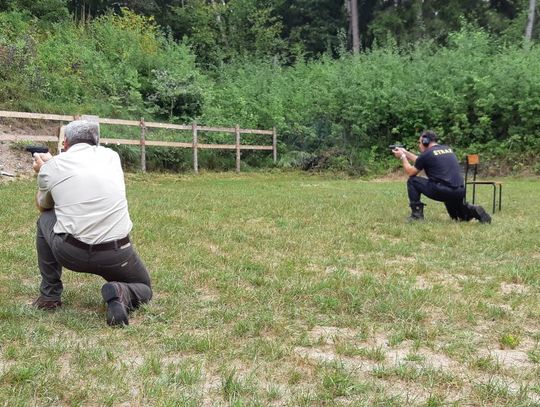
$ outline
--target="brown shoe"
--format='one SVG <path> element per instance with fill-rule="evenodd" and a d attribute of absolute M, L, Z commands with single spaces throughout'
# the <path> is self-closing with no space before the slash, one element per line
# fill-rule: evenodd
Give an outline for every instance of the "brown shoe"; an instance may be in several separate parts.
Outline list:
<path fill-rule="evenodd" d="M 41 295 L 32 303 L 32 306 L 42 310 L 46 310 L 53 311 L 62 306 L 62 304 L 61 300 L 56 300 L 50 299 Z"/>

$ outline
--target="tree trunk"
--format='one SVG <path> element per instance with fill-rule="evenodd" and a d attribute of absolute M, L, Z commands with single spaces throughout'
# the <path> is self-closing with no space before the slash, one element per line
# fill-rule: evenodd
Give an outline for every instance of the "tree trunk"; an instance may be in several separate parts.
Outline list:
<path fill-rule="evenodd" d="M 416 39 L 419 39 L 423 37 L 425 33 L 425 28 L 423 16 L 423 6 L 424 0 L 416 0 L 415 5 L 414 3 L 415 9 L 416 27 L 416 31 L 418 34 L 418 38 Z"/>
<path fill-rule="evenodd" d="M 352 36 L 352 48 L 353 54 L 358 54 L 360 49 L 359 21 L 358 10 L 358 0 L 350 0 L 350 24 Z"/>
<path fill-rule="evenodd" d="M 225 28 L 218 8 L 217 9 L 216 4 L 215 0 L 210 0 L 210 2 L 216 12 L 216 20 L 220 34 L 222 38 L 223 43 L 228 49 L 228 42 L 226 32 L 226 26 Z M 221 3 L 224 7 L 225 6 L 225 2 L 226 1 L 222 0 Z"/>
<path fill-rule="evenodd" d="M 534 20 L 536 7 L 536 0 L 529 0 L 529 7 L 528 20 L 526 29 L 525 36 L 526 41 L 531 41 L 534 24 Z"/>
<path fill-rule="evenodd" d="M 344 5 L 346 13 L 348 20 L 348 26 L 347 37 L 348 39 L 352 38 L 351 16 L 351 8 L 350 10 L 351 4 L 351 0 L 344 0 Z"/>

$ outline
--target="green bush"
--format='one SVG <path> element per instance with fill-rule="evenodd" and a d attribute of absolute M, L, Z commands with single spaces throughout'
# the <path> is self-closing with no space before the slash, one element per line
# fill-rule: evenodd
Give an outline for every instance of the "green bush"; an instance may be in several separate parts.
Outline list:
<path fill-rule="evenodd" d="M 137 118 L 144 116 L 172 120 L 191 118 L 197 116 L 204 101 L 204 93 L 209 86 L 195 65 L 195 57 L 188 47 L 178 44 L 161 32 L 152 18 L 139 16 L 127 10 L 123 10 L 122 15 L 108 14 L 93 20 L 89 23 L 77 25 L 72 21 L 62 21 L 42 31 L 29 16 L 18 12 L 0 13 L 0 58 L 4 61 L 0 70 L 0 79 L 3 83 L 2 93 L 5 107 L 23 110 L 95 114 L 108 117 Z M 170 91 L 175 85 L 181 89 Z"/>
<path fill-rule="evenodd" d="M 198 67 L 195 55 L 186 42 L 177 43 L 152 20 L 124 9 L 121 15 L 107 14 L 82 25 L 63 19 L 45 29 L 28 14 L 14 11 L 0 13 L 0 105 L 6 109 L 66 113 L 83 113 L 111 117 L 190 123 L 196 121 L 205 125 L 265 129 L 277 128 L 280 145 L 280 166 L 311 167 L 305 162 L 311 160 L 312 167 L 366 174 L 386 171 L 397 163 L 386 147 L 399 141 L 414 149 L 419 131 L 429 128 L 436 130 L 443 142 L 451 145 L 460 153 L 479 152 L 487 163 L 498 161 L 512 170 L 537 163 L 540 145 L 540 46 L 507 46 L 481 30 L 466 26 L 448 37 L 448 46 L 442 47 L 426 41 L 403 50 L 390 41 L 386 45 L 358 55 L 343 54 L 338 60 L 326 56 L 307 62 L 300 59 L 292 66 L 280 66 L 275 58 L 268 62 L 260 52 L 258 58 L 235 58 L 235 62 L 205 73 Z M 151 153 L 150 166 L 160 169 L 184 169 L 184 153 L 157 149 Z M 234 167 L 234 156 L 230 152 L 209 151 L 202 153 L 201 164 L 218 169 Z M 231 134 L 201 134 L 201 143 L 232 143 Z M 247 154 L 246 166 L 267 165 L 269 154 Z M 270 139 L 242 137 L 243 142 L 269 145 Z"/>
<path fill-rule="evenodd" d="M 415 149 L 419 131 L 430 128 L 438 132 L 442 141 L 452 145 L 459 151 L 487 153 L 487 158 L 510 156 L 523 162 L 529 162 L 540 153 L 540 57 L 540 47 L 503 46 L 483 31 L 466 27 L 460 31 L 450 35 L 448 47 L 440 48 L 429 42 L 420 43 L 410 50 L 402 50 L 391 45 L 355 56 L 346 56 L 336 61 L 326 57 L 309 63 L 301 62 L 290 68 L 276 68 L 272 63 L 254 62 L 226 67 L 217 78 L 211 103 L 205 105 L 203 116 L 206 122 L 219 122 L 230 125 L 237 121 L 255 127 L 266 128 L 276 124 L 280 140 L 292 151 L 303 151 L 317 155 L 331 155 L 337 151 L 347 151 L 347 158 L 335 157 L 336 166 L 341 168 L 346 160 L 353 167 L 379 171 L 389 168 L 395 161 L 386 148 L 398 140 Z M 294 160 L 287 158 L 284 165 L 290 165 Z"/>

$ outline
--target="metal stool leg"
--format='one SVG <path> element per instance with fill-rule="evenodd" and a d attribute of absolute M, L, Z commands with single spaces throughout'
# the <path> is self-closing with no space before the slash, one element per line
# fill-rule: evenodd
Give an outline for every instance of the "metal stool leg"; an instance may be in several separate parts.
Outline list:
<path fill-rule="evenodd" d="M 497 190 L 496 185 L 495 183 L 492 184 L 493 188 L 493 198 L 492 207 L 493 211 L 491 212 L 495 213 L 496 209 L 496 188 Z"/>
<path fill-rule="evenodd" d="M 502 184 L 499 184 L 499 211 L 501 211 L 502 207 Z"/>

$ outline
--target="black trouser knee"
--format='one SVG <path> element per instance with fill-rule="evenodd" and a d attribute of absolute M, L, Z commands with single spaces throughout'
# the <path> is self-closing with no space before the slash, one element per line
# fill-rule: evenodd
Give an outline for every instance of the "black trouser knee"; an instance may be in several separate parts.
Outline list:
<path fill-rule="evenodd" d="M 410 204 L 420 203 L 422 194 L 431 199 L 444 203 L 448 212 L 449 216 L 453 219 L 468 220 L 468 212 L 463 202 L 465 194 L 464 186 L 453 188 L 427 178 L 414 176 L 408 178 L 407 185 L 408 195 Z"/>

